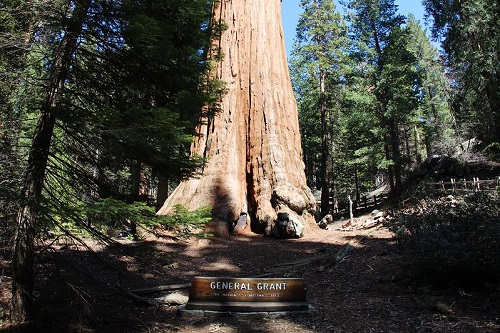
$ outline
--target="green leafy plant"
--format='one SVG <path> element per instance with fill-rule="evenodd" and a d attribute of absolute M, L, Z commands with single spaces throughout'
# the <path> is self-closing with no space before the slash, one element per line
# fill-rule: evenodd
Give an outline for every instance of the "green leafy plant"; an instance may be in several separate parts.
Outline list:
<path fill-rule="evenodd" d="M 209 207 L 202 207 L 196 210 L 190 211 L 185 207 L 181 205 L 176 205 L 174 208 L 174 214 L 165 216 L 158 216 L 158 222 L 163 226 L 170 230 L 174 231 L 180 234 L 189 235 L 194 235 L 198 237 L 208 237 L 213 235 L 202 232 L 204 226 L 212 219 L 211 208 Z"/>
<path fill-rule="evenodd" d="M 88 218 L 88 221 L 102 232 L 109 234 L 117 233 L 124 226 L 133 222 L 148 228 L 163 227 L 180 235 L 202 237 L 208 237 L 212 235 L 203 232 L 203 227 L 212 219 L 210 207 L 204 207 L 191 211 L 180 205 L 175 206 L 174 214 L 166 216 L 160 216 L 155 214 L 153 207 L 148 206 L 146 202 L 134 202 L 129 204 L 120 200 L 109 198 L 97 200 L 95 203 L 84 208 L 84 212 Z"/>

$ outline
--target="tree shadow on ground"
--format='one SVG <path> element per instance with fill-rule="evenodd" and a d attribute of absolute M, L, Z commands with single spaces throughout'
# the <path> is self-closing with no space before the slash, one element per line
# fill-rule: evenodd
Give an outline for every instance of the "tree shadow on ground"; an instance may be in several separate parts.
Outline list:
<path fill-rule="evenodd" d="M 445 314 L 434 311 L 432 304 L 438 296 L 419 292 L 402 269 L 404 261 L 391 237 L 387 233 L 357 234 L 324 231 L 318 238 L 294 240 L 277 240 L 260 236 L 200 239 L 180 242 L 162 239 L 134 242 L 123 241 L 122 245 L 108 246 L 91 243 L 91 251 L 75 244 L 56 244 L 48 248 L 40 247 L 37 265 L 36 307 L 38 316 L 30 332 L 222 332 L 394 332 L 492 332 L 500 327 L 491 311 L 498 311 L 498 300 L 490 299 L 489 307 L 466 313 L 455 299 L 454 313 Z M 128 297 L 118 286 L 129 289 L 190 282 L 196 276 L 231 277 L 251 277 L 269 273 L 275 265 L 300 260 L 311 259 L 309 264 L 272 272 L 272 277 L 291 277 L 304 279 L 308 290 L 308 302 L 319 311 L 316 316 L 299 316 L 291 315 L 281 318 L 271 316 L 260 318 L 236 316 L 204 317 L 179 316 L 175 306 L 150 306 L 138 303 Z M 343 246 L 353 240 L 355 245 L 341 261 L 325 269 Z M 16 331 L 11 327 L 0 332 Z M 444 303 L 451 300 L 439 298 Z"/>

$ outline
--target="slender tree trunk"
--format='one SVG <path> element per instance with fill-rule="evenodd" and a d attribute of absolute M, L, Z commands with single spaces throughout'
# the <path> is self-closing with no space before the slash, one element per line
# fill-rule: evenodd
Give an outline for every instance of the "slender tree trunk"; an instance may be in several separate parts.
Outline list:
<path fill-rule="evenodd" d="M 28 322 L 33 318 L 34 256 L 34 239 L 36 235 L 36 228 L 42 197 L 42 192 L 49 152 L 56 119 L 54 113 L 63 90 L 64 85 L 77 44 L 78 37 L 81 32 L 83 21 L 90 4 L 90 0 L 80 2 L 73 10 L 76 25 L 72 25 L 72 29 L 68 29 L 62 39 L 51 68 L 48 84 L 28 159 L 28 166 L 24 174 L 24 181 L 21 206 L 18 213 L 14 243 L 12 265 L 13 275 L 11 309 L 13 324 L 19 324 Z"/>
<path fill-rule="evenodd" d="M 29 159 L 28 168 L 25 175 L 22 206 L 18 212 L 12 262 L 13 275 L 12 292 L 12 321 L 18 324 L 28 322 L 33 318 L 33 295 L 34 277 L 33 273 L 34 257 L 34 253 L 33 246 L 35 234 L 35 228 L 41 199 L 44 176 L 47 163 L 49 149 L 55 121 L 55 119 L 49 112 L 44 112 L 39 119 L 35 136 L 32 145 Z"/>
<path fill-rule="evenodd" d="M 134 201 L 138 201 L 140 196 L 141 182 L 141 161 L 133 161 L 130 167 L 130 171 L 131 191 L 129 199 L 129 204 L 133 203 Z M 137 222 L 131 219 L 129 222 L 130 224 L 130 233 L 136 240 L 137 236 Z"/>
<path fill-rule="evenodd" d="M 394 194 L 398 194 L 401 189 L 402 185 L 402 172 L 401 157 L 401 153 L 399 145 L 398 127 L 394 119 L 395 118 L 390 117 L 389 120 L 390 145 L 392 158 L 394 162 L 394 186 L 393 190 L 395 191 Z"/>
<path fill-rule="evenodd" d="M 355 207 L 357 207 L 359 203 L 360 199 L 360 189 L 359 182 L 358 169 L 356 165 L 355 164 L 354 168 L 355 190 Z"/>
<path fill-rule="evenodd" d="M 394 174 L 394 167 L 393 165 L 389 165 L 388 168 L 387 173 L 388 171 L 388 180 L 391 192 L 393 192 L 395 189 Z M 388 139 L 386 137 L 386 142 L 384 145 L 384 149 L 385 155 L 387 160 L 391 160 L 392 158 L 390 145 L 387 143 Z"/>
<path fill-rule="evenodd" d="M 381 102 L 382 98 L 377 95 L 377 100 L 379 100 L 379 104 L 378 108 L 377 113 L 380 123 L 380 127 L 388 130 L 384 135 L 384 151 L 386 160 L 394 160 L 393 151 L 391 144 L 392 138 L 391 140 L 390 120 L 385 117 L 385 112 L 386 108 L 385 103 Z M 390 189 L 392 193 L 395 189 L 395 170 L 394 165 L 389 165 L 387 169 L 388 181 Z"/>
<path fill-rule="evenodd" d="M 432 113 L 433 117 L 432 123 L 434 132 L 434 135 L 438 136 L 439 130 L 439 125 L 440 123 L 435 103 L 434 99 L 435 97 L 433 91 L 430 86 L 428 87 L 427 88 L 427 92 L 429 96 L 429 99 Z"/>
<path fill-rule="evenodd" d="M 414 146 L 415 156 L 416 166 L 418 167 L 420 166 L 422 162 L 422 158 L 420 150 L 421 146 L 422 146 L 421 141 L 422 141 L 417 125 L 414 125 Z"/>
<path fill-rule="evenodd" d="M 488 103 L 489 108 L 489 112 L 486 118 L 489 120 L 487 125 L 490 129 L 488 134 L 491 141 L 496 141 L 500 140 L 500 104 L 498 98 L 500 97 L 498 91 L 498 85 L 500 74 L 497 73 L 496 80 L 492 79 L 490 75 L 488 75 L 487 85 L 485 91 Z"/>
<path fill-rule="evenodd" d="M 319 78 L 320 84 L 320 96 L 319 100 L 320 102 L 321 124 L 322 145 L 321 160 L 321 217 L 323 217 L 330 213 L 330 197 L 331 175 L 331 164 L 329 125 L 330 125 L 326 95 L 325 80 L 325 73 L 321 69 Z"/>
<path fill-rule="evenodd" d="M 306 184 L 298 121 L 297 108 L 292 89 L 284 45 L 280 1 L 276 0 L 227 0 L 219 2 L 214 11 L 215 21 L 225 23 L 228 27 L 216 43 L 223 55 L 216 66 L 216 77 L 226 83 L 227 93 L 222 98 L 219 113 L 212 118 L 206 120 L 197 128 L 198 135 L 190 148 L 192 153 L 209 158 L 208 162 L 199 175 L 181 183 L 164 204 L 158 214 L 169 214 L 177 203 L 191 209 L 207 205 L 213 208 L 214 218 L 231 223 L 237 220 L 241 213 L 247 213 L 253 230 L 257 232 L 269 232 L 277 217 L 277 212 L 284 212 L 307 223 L 314 222 L 312 216 L 306 212 L 315 208 L 315 200 Z"/>
<path fill-rule="evenodd" d="M 169 181 L 168 177 L 159 175 L 159 177 L 157 194 L 156 197 L 156 205 L 155 207 L 156 211 L 159 211 L 169 196 L 168 188 L 169 186 Z"/>

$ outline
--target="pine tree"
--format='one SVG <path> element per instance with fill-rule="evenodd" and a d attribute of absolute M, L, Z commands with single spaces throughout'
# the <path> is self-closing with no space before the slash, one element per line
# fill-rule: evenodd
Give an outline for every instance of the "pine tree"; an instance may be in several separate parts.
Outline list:
<path fill-rule="evenodd" d="M 90 5 L 90 0 L 87 0 L 68 10 L 72 17 L 71 24 L 65 27 L 63 36 L 58 40 L 54 55 L 53 61 L 50 65 L 47 75 L 47 84 L 40 108 L 40 114 L 31 146 L 26 170 L 24 174 L 21 205 L 18 212 L 12 262 L 13 275 L 12 290 L 12 319 L 14 323 L 20 323 L 29 322 L 33 316 L 33 290 L 34 278 L 33 274 L 34 254 L 33 246 L 36 234 L 37 220 L 39 216 L 43 199 L 42 193 L 51 142 L 56 119 L 55 115 L 73 58 L 77 49 L 78 39 L 83 28 L 83 23 Z"/>
<path fill-rule="evenodd" d="M 500 47 L 500 10 L 498 2 L 482 0 L 469 1 L 449 0 L 445 1 L 425 0 L 424 4 L 428 14 L 434 21 L 433 33 L 436 38 L 442 37 L 442 46 L 445 53 L 446 64 L 452 76 L 454 91 L 452 104 L 455 109 L 459 122 L 466 127 L 469 135 L 477 136 L 488 143 L 500 142 L 500 87 L 500 75 L 498 71 L 498 54 Z"/>
<path fill-rule="evenodd" d="M 377 103 L 376 108 L 377 117 L 384 132 L 385 142 L 384 146 L 386 162 L 388 166 L 388 175 L 391 192 L 396 193 L 401 189 L 404 160 L 400 150 L 400 143 L 399 128 L 402 114 L 414 108 L 414 98 L 409 93 L 410 81 L 414 80 L 411 64 L 415 59 L 407 50 L 407 40 L 406 32 L 400 28 L 405 21 L 405 17 L 397 14 L 397 7 L 392 0 L 354 0 L 346 2 L 349 11 L 348 16 L 352 24 L 351 29 L 353 39 L 357 42 L 353 55 L 359 62 L 367 63 L 367 68 Z"/>
<path fill-rule="evenodd" d="M 330 212 L 330 194 L 333 183 L 333 173 L 335 145 L 332 139 L 334 127 L 334 119 L 338 119 L 338 115 L 340 106 L 348 46 L 347 27 L 341 15 L 337 10 L 334 1 L 302 0 L 301 5 L 304 11 L 299 20 L 297 28 L 297 41 L 294 47 L 291 63 L 295 68 L 293 69 L 295 85 L 304 84 L 300 89 L 299 100 L 299 111 L 301 122 L 312 122 L 313 132 L 307 133 L 311 126 L 302 126 L 304 136 L 310 140 L 315 135 L 317 123 L 321 123 L 321 136 L 319 140 L 321 144 L 320 155 L 321 213 L 322 217 Z M 313 163 L 316 149 L 306 151 L 306 162 Z M 308 165 L 307 169 L 314 169 L 314 165 Z"/>
<path fill-rule="evenodd" d="M 300 120 L 321 124 L 321 148 L 320 153 L 321 157 L 320 170 L 321 198 L 321 215 L 323 216 L 329 213 L 330 207 L 330 195 L 333 184 L 333 174 L 334 158 L 333 153 L 335 149 L 333 139 L 334 119 L 338 118 L 342 86 L 343 74 L 345 70 L 348 44 L 347 33 L 347 27 L 341 15 L 337 10 L 334 1 L 309 1 L 305 0 L 300 3 L 304 11 L 299 20 L 297 28 L 297 40 L 292 55 L 293 73 L 300 73 L 295 80 L 299 80 L 301 76 L 308 76 L 303 82 L 307 85 L 299 88 L 304 94 L 299 96 Z M 306 161 L 312 162 L 314 158 L 313 150 L 306 152 Z M 313 133 L 304 133 L 306 137 L 311 138 L 317 130 L 313 124 Z M 303 126 L 306 131 L 311 127 Z M 310 169 L 315 166 L 305 166 Z"/>
<path fill-rule="evenodd" d="M 21 323 L 32 319 L 34 239 L 43 228 L 55 225 L 64 229 L 60 221 L 72 222 L 103 238 L 81 214 L 83 207 L 99 198 L 115 198 L 130 202 L 137 197 L 137 188 L 130 176 L 134 166 L 146 164 L 159 174 L 179 176 L 189 173 L 198 163 L 190 158 L 184 146 L 190 141 L 190 127 L 202 105 L 210 98 L 203 76 L 207 64 L 203 62 L 202 57 L 210 32 L 207 28 L 212 1 L 149 1 L 121 2 L 101 0 L 87 0 L 74 3 L 70 1 L 40 2 L 37 11 L 38 24 L 30 25 L 26 32 L 27 54 L 22 73 L 30 73 L 24 77 L 18 75 L 8 86 L 16 95 L 23 87 L 24 99 L 17 105 L 8 105 L 9 110 L 17 111 L 23 109 L 39 119 L 30 131 L 34 135 L 29 141 L 29 155 L 24 172 L 17 219 L 13 253 L 13 322 Z M 26 121 L 23 126 L 32 125 Z"/>
<path fill-rule="evenodd" d="M 421 79 L 421 85 L 418 91 L 418 97 L 421 102 L 418 113 L 418 128 L 421 128 L 422 132 L 425 150 L 427 156 L 431 154 L 446 154 L 451 155 L 454 153 L 453 148 L 456 144 L 455 131 L 456 123 L 450 106 L 449 91 L 450 84 L 445 74 L 445 67 L 436 47 L 433 46 L 426 33 L 412 15 L 410 16 L 407 26 L 412 41 L 409 45 L 409 49 L 417 59 L 417 70 L 418 74 Z"/>

